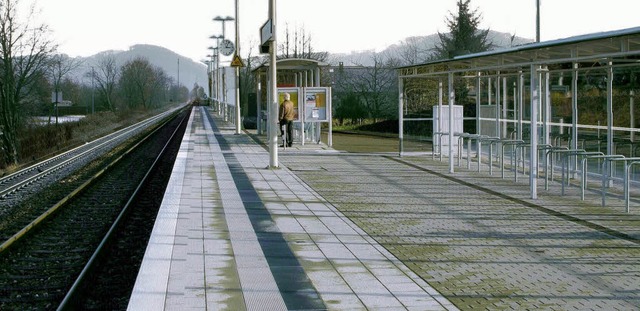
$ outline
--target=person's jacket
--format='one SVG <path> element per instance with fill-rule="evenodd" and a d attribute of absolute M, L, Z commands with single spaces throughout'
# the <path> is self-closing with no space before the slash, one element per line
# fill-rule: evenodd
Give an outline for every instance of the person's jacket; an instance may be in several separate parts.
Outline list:
<path fill-rule="evenodd" d="M 293 121 L 295 116 L 293 102 L 289 100 L 285 100 L 280 106 L 279 119 L 282 120 Z"/>

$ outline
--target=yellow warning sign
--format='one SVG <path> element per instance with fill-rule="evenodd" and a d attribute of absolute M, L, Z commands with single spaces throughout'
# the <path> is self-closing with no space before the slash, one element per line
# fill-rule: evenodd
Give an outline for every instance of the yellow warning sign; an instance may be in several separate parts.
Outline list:
<path fill-rule="evenodd" d="M 242 59 L 236 54 L 235 54 L 232 61 L 231 62 L 230 66 L 233 67 L 244 67 L 244 65 Z"/>

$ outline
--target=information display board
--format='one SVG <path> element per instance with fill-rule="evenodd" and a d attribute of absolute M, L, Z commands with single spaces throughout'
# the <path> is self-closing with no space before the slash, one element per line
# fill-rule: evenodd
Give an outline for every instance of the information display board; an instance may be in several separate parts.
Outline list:
<path fill-rule="evenodd" d="M 294 142 L 299 142 L 303 145 L 307 142 L 311 142 L 320 143 L 322 126 L 322 123 L 328 123 L 328 146 L 332 145 L 331 103 L 331 88 L 327 87 L 278 87 L 278 114 L 286 93 L 290 94 L 290 100 L 293 102 L 295 114 L 294 123 Z"/>
<path fill-rule="evenodd" d="M 290 99 L 293 103 L 294 109 L 295 114 L 294 121 L 297 121 L 301 119 L 302 110 L 298 108 L 300 107 L 299 103 L 301 102 L 300 98 L 302 95 L 301 88 L 284 88 L 280 87 L 278 90 L 278 115 L 280 111 L 280 106 L 283 102 L 285 97 L 285 93 L 288 93 L 290 95 Z"/>
<path fill-rule="evenodd" d="M 315 87 L 311 88 L 304 88 L 305 93 L 304 96 L 305 99 L 304 104 L 304 122 L 328 122 L 328 115 L 327 110 L 330 106 L 327 101 L 328 95 L 328 88 L 320 87 Z"/>

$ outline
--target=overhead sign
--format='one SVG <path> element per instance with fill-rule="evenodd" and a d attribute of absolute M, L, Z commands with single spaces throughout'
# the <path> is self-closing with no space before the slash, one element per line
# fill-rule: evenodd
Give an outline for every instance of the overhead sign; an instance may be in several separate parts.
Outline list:
<path fill-rule="evenodd" d="M 232 61 L 230 65 L 232 67 L 244 67 L 243 61 L 242 60 L 239 55 L 235 54 Z"/>
<path fill-rule="evenodd" d="M 273 35 L 272 28 L 272 21 L 273 20 L 269 19 L 263 25 L 260 30 L 261 32 L 261 44 L 263 45 L 269 41 L 272 41 L 272 33 Z"/>
<path fill-rule="evenodd" d="M 224 39 L 220 44 L 220 51 L 223 55 L 228 56 L 232 55 L 234 53 L 235 49 L 234 43 L 231 41 L 227 39 Z"/>
<path fill-rule="evenodd" d="M 269 53 L 269 47 L 272 40 L 273 42 L 273 30 L 272 19 L 268 19 L 263 25 L 260 30 L 261 36 L 261 38 L 260 53 L 264 54 Z"/>

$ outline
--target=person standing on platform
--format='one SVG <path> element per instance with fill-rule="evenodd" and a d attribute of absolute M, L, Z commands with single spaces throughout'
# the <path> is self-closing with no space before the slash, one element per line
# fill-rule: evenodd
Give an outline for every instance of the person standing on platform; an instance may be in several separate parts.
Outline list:
<path fill-rule="evenodd" d="M 293 122 L 295 114 L 294 111 L 294 105 L 290 98 L 290 94 L 285 92 L 284 97 L 284 101 L 281 103 L 279 111 L 279 117 L 281 129 L 281 135 L 285 135 L 285 130 L 281 127 L 286 126 L 286 141 L 287 147 L 291 147 L 293 139 Z M 284 148 L 284 141 L 282 146 Z"/>

